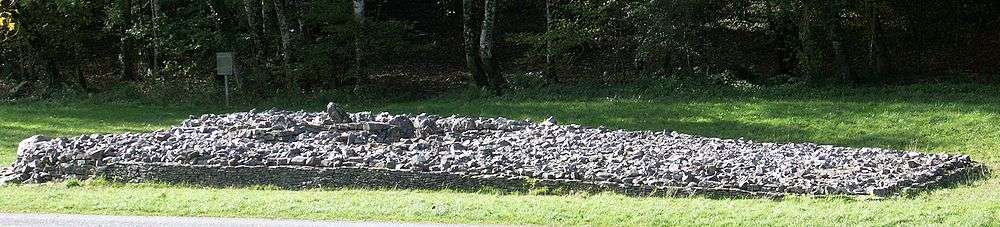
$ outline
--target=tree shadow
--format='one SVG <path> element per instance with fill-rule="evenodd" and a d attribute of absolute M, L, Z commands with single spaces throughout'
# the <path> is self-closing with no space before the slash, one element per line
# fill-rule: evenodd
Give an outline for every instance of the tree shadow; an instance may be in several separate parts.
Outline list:
<path fill-rule="evenodd" d="M 899 192 L 899 196 L 906 198 L 914 198 L 920 195 L 927 194 L 939 189 L 943 189 L 963 187 L 968 187 L 973 185 L 978 181 L 987 179 L 993 177 L 993 170 L 982 164 L 976 166 L 961 170 L 949 175 L 945 176 L 941 179 L 938 182 L 920 187 L 907 188 Z"/>
<path fill-rule="evenodd" d="M 727 108 L 741 103 L 719 102 L 690 102 L 684 101 L 623 103 L 568 101 L 564 102 L 545 101 L 541 102 L 513 103 L 502 102 L 486 103 L 420 103 L 382 106 L 377 109 L 393 112 L 405 112 L 410 111 L 435 113 L 442 115 L 458 115 L 491 117 L 502 116 L 517 119 L 531 118 L 537 121 L 553 115 L 563 124 L 574 123 L 589 126 L 606 126 L 613 129 L 662 131 L 670 130 L 693 135 L 731 139 L 743 138 L 762 142 L 795 143 L 811 142 L 845 146 L 870 146 L 903 149 L 916 143 L 925 147 L 942 146 L 939 141 L 931 139 L 915 130 L 881 128 L 868 131 L 860 130 L 855 126 L 864 125 L 855 121 L 872 119 L 867 117 L 881 114 L 883 110 L 847 106 L 843 109 L 834 104 L 821 108 L 805 108 L 800 105 L 783 107 L 767 104 L 756 105 L 750 114 L 732 114 Z M 847 118 L 838 119 L 835 115 L 828 114 L 831 110 L 852 115 Z M 831 132 L 841 128 L 853 130 L 853 135 Z M 817 120 L 824 121 L 824 128 L 817 128 L 814 124 Z M 923 113 L 930 110 L 917 109 L 907 111 Z"/>

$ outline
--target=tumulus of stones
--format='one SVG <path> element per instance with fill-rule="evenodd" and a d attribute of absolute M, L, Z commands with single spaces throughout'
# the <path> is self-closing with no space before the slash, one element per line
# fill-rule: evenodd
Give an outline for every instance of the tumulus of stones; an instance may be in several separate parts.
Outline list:
<path fill-rule="evenodd" d="M 194 117 L 169 130 L 138 134 L 88 135 L 72 138 L 30 137 L 19 144 L 17 161 L 0 176 L 0 182 L 35 183 L 71 178 L 87 178 L 127 169 L 124 178 L 116 174 L 113 178 L 127 181 L 142 178 L 155 169 L 221 170 L 215 173 L 193 173 L 192 177 L 218 175 L 226 182 L 226 174 L 264 174 L 285 167 L 308 171 L 351 170 L 376 170 L 379 181 L 353 182 L 388 182 L 418 179 L 422 176 L 449 176 L 446 181 L 491 179 L 580 183 L 620 189 L 675 189 L 732 192 L 745 194 L 890 195 L 906 188 L 930 186 L 983 167 L 965 155 L 929 154 L 874 148 L 850 148 L 805 143 L 783 144 L 701 137 L 669 131 L 628 131 L 560 124 L 552 117 L 539 124 L 502 118 L 441 117 L 427 114 L 349 113 L 331 102 L 325 112 L 255 111 Z M 311 178 L 290 183 L 307 188 L 322 181 Z M 122 165 L 144 165 L 158 168 L 121 168 Z M 304 175 L 295 171 L 291 179 Z"/>

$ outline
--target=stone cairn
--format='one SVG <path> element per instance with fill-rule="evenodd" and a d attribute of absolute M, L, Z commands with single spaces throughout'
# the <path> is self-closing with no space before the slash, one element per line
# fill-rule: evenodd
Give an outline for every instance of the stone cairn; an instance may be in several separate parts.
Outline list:
<path fill-rule="evenodd" d="M 211 167 L 308 167 L 318 169 L 375 169 L 393 172 L 446 174 L 484 178 L 523 179 L 590 183 L 617 187 L 713 189 L 771 194 L 850 195 L 890 195 L 906 188 L 919 188 L 941 183 L 982 167 L 965 155 L 929 154 L 874 148 L 852 148 L 802 143 L 782 144 L 702 137 L 667 131 L 628 131 L 560 124 L 552 117 L 540 123 L 499 118 L 442 117 L 428 114 L 410 115 L 375 114 L 368 112 L 349 113 L 331 102 L 325 112 L 254 111 L 217 115 L 194 116 L 169 130 L 138 134 L 86 135 L 73 138 L 53 138 L 34 136 L 20 143 L 15 164 L 0 174 L 0 183 L 37 183 L 71 178 L 84 179 L 100 175 L 107 166 L 132 163 Z"/>

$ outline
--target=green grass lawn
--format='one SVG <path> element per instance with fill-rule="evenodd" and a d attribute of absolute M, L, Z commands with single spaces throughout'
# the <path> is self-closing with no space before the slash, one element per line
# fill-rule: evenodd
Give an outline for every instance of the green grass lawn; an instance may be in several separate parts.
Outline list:
<path fill-rule="evenodd" d="M 611 194 L 572 194 L 555 196 L 521 193 L 395 190 L 334 189 L 293 191 L 266 189 L 218 189 L 150 184 L 66 183 L 0 187 L 0 212 L 35 212 L 246 217 L 502 224 L 599 225 L 671 225 L 675 224 L 744 225 L 897 225 L 901 224 L 1000 225 L 1000 177 L 995 173 L 977 181 L 911 196 L 886 199 L 789 197 L 782 199 L 637 198 Z M 381 100 L 340 95 L 326 99 L 342 101 L 351 111 L 427 112 L 442 115 L 504 116 L 510 118 L 539 120 L 551 114 L 562 122 L 636 130 L 672 130 L 699 135 L 773 142 L 810 142 L 848 146 L 883 147 L 910 150 L 967 154 L 994 170 L 1000 168 L 1000 88 L 972 86 L 921 86 L 851 89 L 833 88 L 817 92 L 806 89 L 768 89 L 761 91 L 700 90 L 649 86 L 626 86 L 595 89 L 554 88 L 518 90 L 498 99 L 467 92 L 422 99 Z M 189 115 L 250 109 L 185 105 L 95 104 L 91 102 L 56 101 L 0 104 L 0 163 L 12 163 L 18 141 L 34 134 L 68 136 L 93 133 L 146 132 L 175 125 Z M 322 98 L 258 105 L 319 110 L 323 105 Z"/>

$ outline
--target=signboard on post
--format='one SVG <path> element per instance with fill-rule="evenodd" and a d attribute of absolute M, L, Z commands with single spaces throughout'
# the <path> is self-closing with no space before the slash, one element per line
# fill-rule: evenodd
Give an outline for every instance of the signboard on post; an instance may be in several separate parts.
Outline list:
<path fill-rule="evenodd" d="M 229 95 L 228 76 L 235 75 L 234 64 L 234 56 L 233 52 L 216 52 L 217 69 L 216 67 L 217 75 L 223 76 L 224 82 L 225 104 L 228 108 L 229 104 Z"/>
<path fill-rule="evenodd" d="M 217 75 L 221 75 L 225 76 L 234 75 L 233 64 L 234 57 L 232 52 L 216 52 L 217 68 Z"/>

